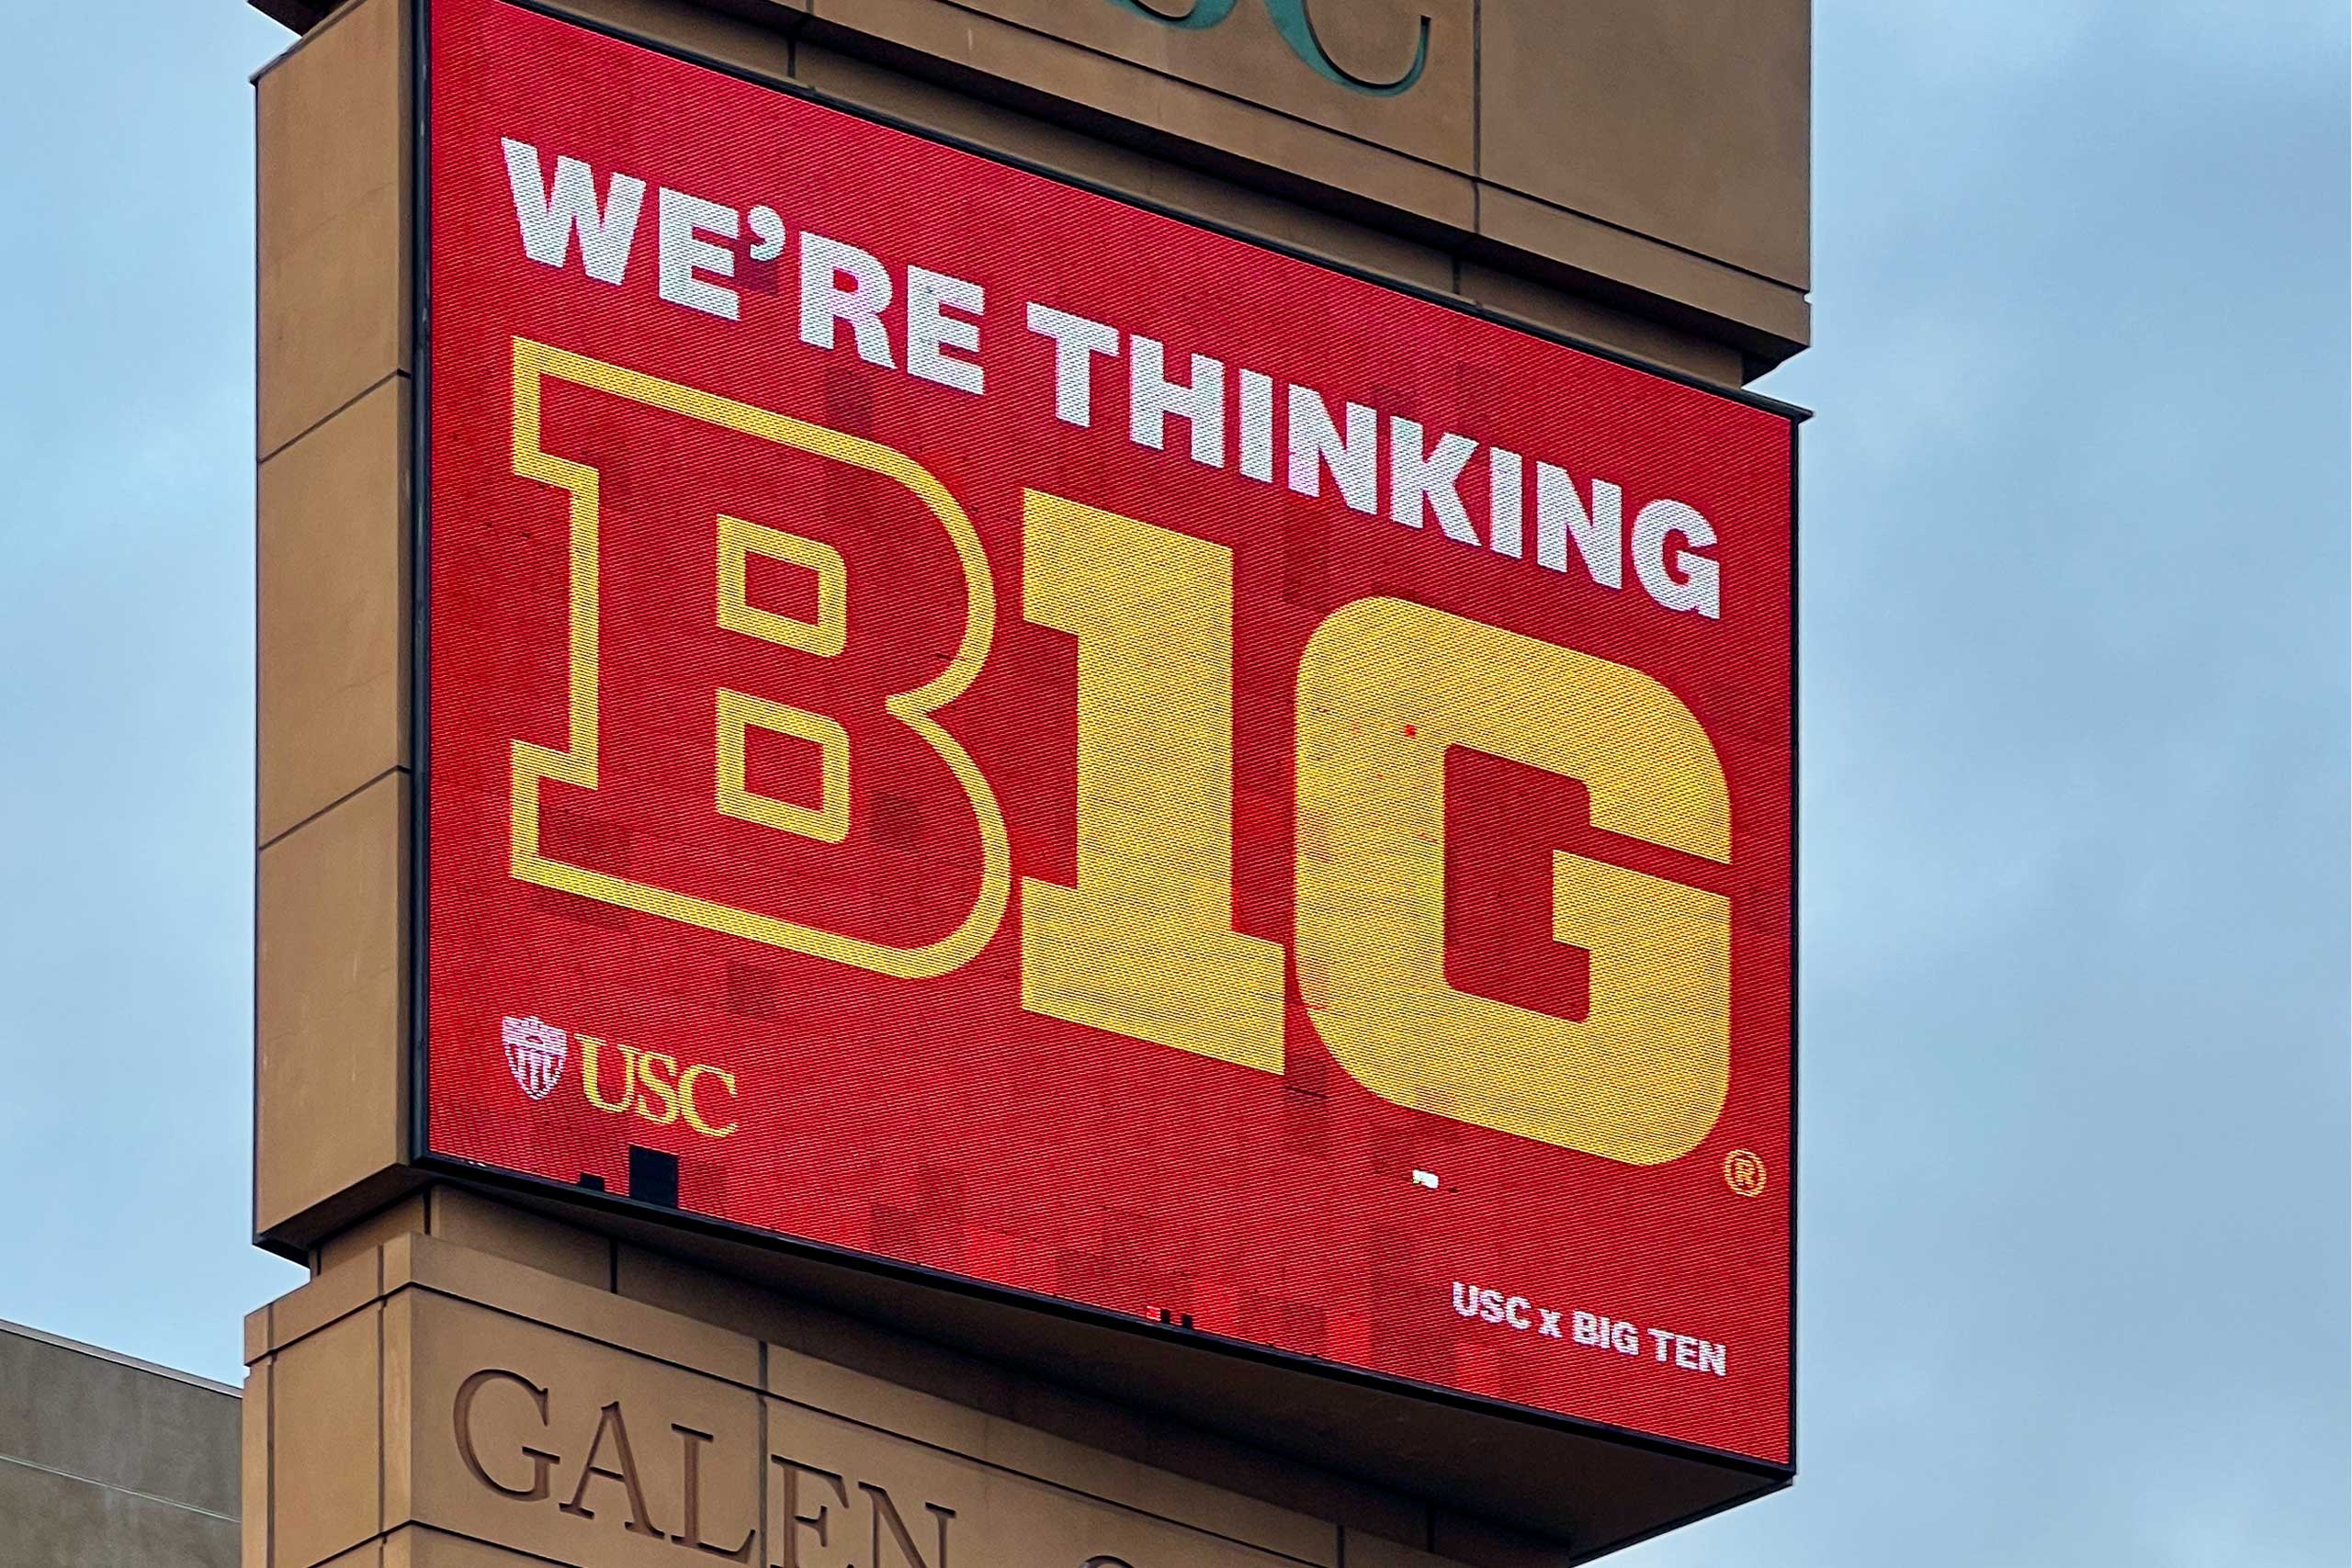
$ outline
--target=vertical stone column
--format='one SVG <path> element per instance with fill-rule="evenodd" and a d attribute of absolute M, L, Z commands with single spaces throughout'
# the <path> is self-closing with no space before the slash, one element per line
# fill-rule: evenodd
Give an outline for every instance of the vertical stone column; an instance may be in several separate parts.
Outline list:
<path fill-rule="evenodd" d="M 255 80 L 258 175 L 256 1026 L 254 1229 L 266 1234 L 315 1209 L 352 1216 L 381 1202 L 405 1182 L 406 826 L 409 779 L 409 435 L 412 404 L 408 7 L 399 0 L 356 0 L 266 69 Z"/>

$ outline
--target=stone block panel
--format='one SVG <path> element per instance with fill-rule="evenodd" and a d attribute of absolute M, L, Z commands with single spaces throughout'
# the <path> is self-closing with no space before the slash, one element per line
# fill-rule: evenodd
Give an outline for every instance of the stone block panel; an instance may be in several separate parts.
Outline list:
<path fill-rule="evenodd" d="M 410 585 L 409 380 L 394 376 L 263 462 L 257 482 L 257 837 L 263 844 L 409 760 Z"/>
<path fill-rule="evenodd" d="M 257 873 L 254 1228 L 267 1234 L 312 1209 L 382 1178 L 403 1159 L 407 984 L 406 952 L 408 774 L 390 773 L 273 843 L 260 854 Z"/>
<path fill-rule="evenodd" d="M 390 376 L 410 369 L 408 244 L 410 165 L 408 39 L 404 0 L 363 0 L 335 14 L 256 78 L 258 344 L 257 456 L 266 457 Z"/>
<path fill-rule="evenodd" d="M 1802 291 L 1810 285 L 1810 0 L 1482 0 L 1478 173 L 1485 181 Z"/>

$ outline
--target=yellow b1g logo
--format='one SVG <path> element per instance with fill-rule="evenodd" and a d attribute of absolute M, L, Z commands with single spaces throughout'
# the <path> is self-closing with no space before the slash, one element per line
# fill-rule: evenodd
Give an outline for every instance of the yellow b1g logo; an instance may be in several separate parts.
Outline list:
<path fill-rule="evenodd" d="M 514 472 L 569 492 L 571 523 L 570 742 L 562 749 L 514 741 L 512 873 L 516 878 L 903 980 L 957 971 L 989 942 L 1009 906 L 1012 874 L 1003 818 L 989 781 L 944 716 L 989 659 L 997 612 L 990 566 L 961 503 L 912 457 L 879 444 L 519 339 L 514 344 Z M 953 931 L 921 947 L 892 947 L 556 860 L 539 843 L 540 782 L 598 788 L 597 469 L 540 449 L 541 381 L 560 379 L 882 475 L 912 493 L 955 544 L 967 593 L 962 639 L 932 681 L 883 705 L 946 763 L 980 832 L 978 891 Z M 1311 634 L 1296 682 L 1295 958 L 1300 991 L 1334 1060 L 1373 1094 L 1454 1120 L 1628 1164 L 1653 1165 L 1688 1154 L 1714 1126 L 1728 1090 L 1730 902 L 1722 895 L 1563 852 L 1552 860 L 1552 936 L 1590 952 L 1589 1014 L 1571 1020 L 1453 988 L 1444 978 L 1445 753 L 1457 745 L 1582 782 L 1595 828 L 1725 865 L 1731 861 L 1728 795 L 1721 758 L 1694 715 L 1660 682 L 1630 667 L 1399 598 L 1374 596 L 1340 606 Z M 1022 502 L 1022 615 L 1077 640 L 1075 874 L 1069 884 L 1022 879 L 1021 1008 L 1271 1074 L 1284 1070 L 1286 964 L 1282 943 L 1233 930 L 1233 550 L 1186 533 L 1032 490 Z M 714 694 L 717 812 L 823 844 L 842 843 L 861 764 L 838 717 L 722 687 Z M 721 627 L 822 657 L 837 654 L 862 588 L 824 544 L 723 515 L 711 519 Z M 727 1136 L 696 1093 L 735 1085 L 720 1068 L 621 1048 L 616 1079 L 582 1038 L 583 1081 L 598 1108 Z M 744 785 L 744 733 L 777 729 L 821 748 L 823 796 L 814 808 L 767 799 Z M 819 616 L 804 623 L 752 609 L 741 592 L 747 553 L 790 558 L 818 574 Z"/>

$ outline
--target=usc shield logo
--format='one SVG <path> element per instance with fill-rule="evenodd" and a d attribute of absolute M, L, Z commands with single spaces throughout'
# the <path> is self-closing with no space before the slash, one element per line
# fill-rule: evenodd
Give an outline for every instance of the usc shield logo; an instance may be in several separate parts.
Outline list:
<path fill-rule="evenodd" d="M 517 1085 L 533 1100 L 545 1100 L 560 1081 L 568 1055 L 568 1032 L 534 1017 L 520 1019 L 509 1016 L 503 1020 L 502 1032 L 505 1058 Z"/>

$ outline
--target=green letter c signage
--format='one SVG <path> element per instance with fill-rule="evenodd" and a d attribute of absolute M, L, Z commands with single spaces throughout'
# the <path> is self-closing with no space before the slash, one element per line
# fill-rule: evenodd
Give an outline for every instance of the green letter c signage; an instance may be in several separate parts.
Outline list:
<path fill-rule="evenodd" d="M 1187 12 L 1180 17 L 1150 8 L 1140 0 L 1113 0 L 1113 3 L 1162 24 L 1188 30 L 1198 30 L 1212 28 L 1225 20 L 1235 8 L 1238 0 L 1194 0 Z"/>
<path fill-rule="evenodd" d="M 1326 79 L 1359 92 L 1375 96 L 1395 96 L 1409 90 L 1420 78 L 1427 64 L 1430 19 L 1426 14 L 1419 18 L 1415 55 L 1408 67 L 1399 75 L 1385 82 L 1357 75 L 1333 59 L 1317 33 L 1306 0 L 1263 0 L 1271 20 L 1287 46 L 1306 64 Z M 1181 17 L 1154 9 L 1138 0 L 1113 0 L 1114 4 L 1161 24 L 1188 30 L 1202 30 L 1216 26 L 1231 15 L 1238 0 L 1195 0 Z"/>
<path fill-rule="evenodd" d="M 1419 17 L 1415 57 L 1402 74 L 1385 82 L 1361 77 L 1336 62 L 1317 35 L 1306 0 L 1265 0 L 1267 10 L 1277 29 L 1295 55 L 1322 76 L 1354 90 L 1376 96 L 1395 96 L 1408 90 L 1420 79 L 1427 63 L 1430 22 L 1429 16 Z"/>

